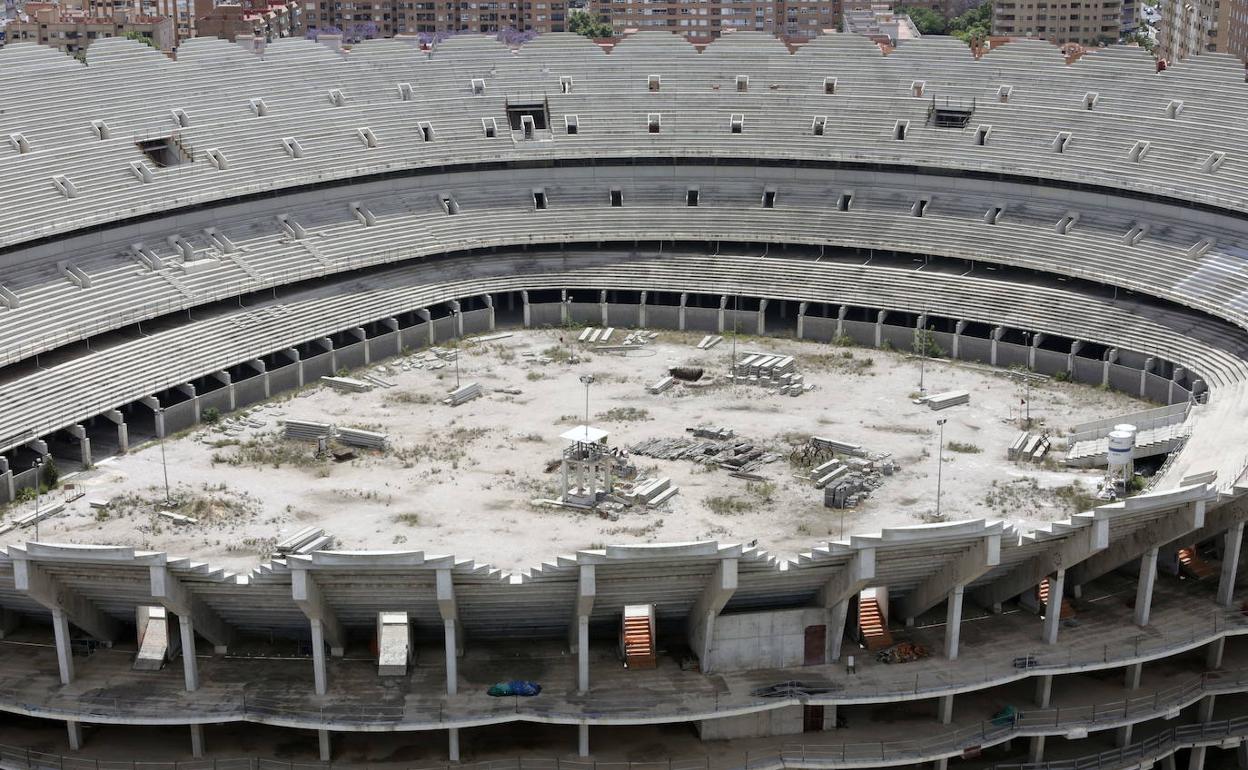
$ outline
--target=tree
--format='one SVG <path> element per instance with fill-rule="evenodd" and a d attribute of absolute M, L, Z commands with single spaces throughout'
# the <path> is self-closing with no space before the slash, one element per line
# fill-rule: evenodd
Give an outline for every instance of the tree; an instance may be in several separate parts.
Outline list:
<path fill-rule="evenodd" d="M 603 38 L 612 37 L 613 29 L 604 17 L 600 16 L 596 18 L 584 10 L 573 10 L 568 16 L 568 31 L 590 38 Z"/>
<path fill-rule="evenodd" d="M 978 40 L 983 40 L 990 36 L 991 30 L 992 3 L 987 1 L 954 18 L 948 25 L 948 33 L 968 43 Z"/>
<path fill-rule="evenodd" d="M 152 39 L 150 35 L 146 35 L 137 31 L 132 30 L 125 33 L 124 36 L 127 39 L 134 40 L 154 48 L 158 47 Z"/>
<path fill-rule="evenodd" d="M 908 16 L 922 35 L 945 35 L 948 24 L 942 15 L 929 8 L 923 7 L 903 7 L 896 8 L 896 13 L 900 15 L 904 14 Z"/>

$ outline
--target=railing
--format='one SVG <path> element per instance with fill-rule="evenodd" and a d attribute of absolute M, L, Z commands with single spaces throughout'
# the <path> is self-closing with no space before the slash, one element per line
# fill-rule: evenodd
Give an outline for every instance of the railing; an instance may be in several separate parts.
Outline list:
<path fill-rule="evenodd" d="M 1072 759 L 1035 763 L 995 763 L 992 770 L 1111 770 L 1144 766 L 1177 750 L 1202 745 L 1206 745 L 1230 738 L 1248 736 L 1248 716 L 1237 719 L 1172 728 L 1138 743 L 1098 754 Z"/>

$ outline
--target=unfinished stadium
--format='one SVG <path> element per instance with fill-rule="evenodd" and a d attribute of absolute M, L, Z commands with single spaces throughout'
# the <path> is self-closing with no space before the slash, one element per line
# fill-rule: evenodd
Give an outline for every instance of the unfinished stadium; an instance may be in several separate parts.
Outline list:
<path fill-rule="evenodd" d="M 1207 54 L 1160 73 L 1139 48 L 1104 48 L 1069 66 L 1050 44 L 1015 41 L 976 59 L 956 39 L 913 40 L 886 57 L 865 38 L 829 34 L 792 53 L 775 39 L 743 33 L 698 49 L 664 33 L 629 36 L 609 54 L 576 35 L 545 35 L 517 49 L 467 35 L 425 51 L 403 39 L 362 42 L 348 53 L 308 40 L 278 40 L 260 52 L 218 40 L 187 40 L 174 61 L 130 40 L 95 40 L 86 67 L 49 48 L 13 44 L 0 53 L 0 473 L 4 547 L 0 560 L 0 767 L 85 768 L 431 767 L 474 762 L 539 769 L 636 762 L 682 768 L 1064 767 L 1248 767 L 1248 626 L 1237 587 L 1245 520 L 1246 423 L 1248 86 L 1238 61 Z M 165 528 L 191 527 L 178 552 L 61 528 L 60 518 L 97 501 L 40 488 L 54 466 L 73 484 L 115 460 L 176 453 L 202 427 L 332 379 L 347 388 L 413 374 L 397 363 L 514 333 L 644 343 L 656 329 L 669 344 L 726 355 L 727 340 L 763 348 L 939 352 L 943 367 L 964 364 L 1150 403 L 1138 427 L 1164 446 L 1142 490 L 1028 527 L 988 511 L 883 525 L 883 503 L 789 555 L 745 531 L 714 539 L 565 542 L 530 521 L 543 545 L 507 570 L 421 540 L 423 528 L 342 549 L 310 521 L 250 568 L 228 570 L 196 548 L 193 517 L 167 511 Z M 586 417 L 565 426 L 562 518 L 588 517 L 579 502 L 617 467 Z M 783 374 L 784 412 L 834 413 L 841 393 Z M 441 380 L 452 404 L 412 401 L 408 412 L 449 415 L 496 398 Z M 783 356 L 741 371 L 734 345 L 728 387 L 753 388 Z M 573 414 L 594 380 L 560 360 Z M 1112 421 L 1087 433 L 1088 455 L 1114 452 Z M 492 683 L 537 681 L 541 694 L 489 695 Z M 323 440 L 332 430 L 287 416 L 286 429 Z M 635 485 L 647 502 L 670 504 L 670 485 Z M 889 402 L 899 411 L 929 409 L 902 393 Z M 371 440 L 365 428 L 338 428 L 337 439 Z"/>

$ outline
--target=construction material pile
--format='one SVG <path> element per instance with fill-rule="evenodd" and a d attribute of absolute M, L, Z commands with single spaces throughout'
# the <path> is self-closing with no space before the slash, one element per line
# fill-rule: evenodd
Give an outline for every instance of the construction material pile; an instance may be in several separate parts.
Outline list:
<path fill-rule="evenodd" d="M 782 395 L 797 396 L 814 389 L 814 385 L 805 383 L 803 376 L 796 371 L 796 361 L 793 356 L 772 354 L 763 352 L 746 352 L 736 360 L 731 370 L 732 382 L 759 386 Z"/>
<path fill-rule="evenodd" d="M 897 468 L 890 454 L 869 452 L 860 445 L 831 438 L 815 436 L 806 443 L 795 448 L 790 457 L 794 465 L 812 465 L 809 478 L 815 488 L 824 490 L 824 507 L 839 509 L 855 507 L 883 484 L 884 477 L 893 475 Z"/>
<path fill-rule="evenodd" d="M 291 554 L 306 554 L 314 551 L 327 549 L 333 546 L 335 539 L 332 535 L 326 534 L 322 528 L 316 527 L 307 527 L 297 532 L 293 535 L 277 543 L 274 547 L 274 557 L 278 558 Z"/>
<path fill-rule="evenodd" d="M 474 382 L 463 385 L 449 392 L 447 397 L 443 399 L 443 403 L 452 406 L 457 406 L 482 396 L 484 392 L 479 384 Z"/>
<path fill-rule="evenodd" d="M 1050 447 L 1050 440 L 1046 434 L 1036 434 L 1021 431 L 1007 450 L 1007 460 L 1014 461 L 1038 463 L 1042 462 Z"/>
<path fill-rule="evenodd" d="M 688 436 L 673 438 L 657 438 L 643 441 L 628 448 L 632 454 L 666 460 L 686 460 L 709 466 L 715 466 L 728 471 L 731 475 L 752 480 L 762 480 L 754 472 L 766 464 L 775 462 L 780 456 L 745 439 L 736 437 L 731 429 L 716 427 L 712 428 L 686 428 Z"/>
<path fill-rule="evenodd" d="M 912 662 L 929 657 L 930 653 L 924 645 L 908 642 L 902 642 L 890 648 L 876 653 L 876 661 L 887 664 L 896 664 Z"/>
<path fill-rule="evenodd" d="M 969 404 L 970 398 L 969 391 L 949 391 L 921 397 L 913 401 L 917 404 L 926 404 L 931 410 L 936 411 L 964 404 Z"/>
<path fill-rule="evenodd" d="M 601 328 L 590 326 L 584 329 L 577 338 L 579 343 L 598 345 L 594 350 L 604 351 L 625 349 L 644 345 L 653 341 L 658 337 L 658 333 L 641 329 L 627 333 L 622 341 L 612 345 L 612 339 L 617 337 L 615 327 Z"/>
<path fill-rule="evenodd" d="M 319 442 L 323 439 L 333 439 L 342 444 L 380 450 L 384 450 L 388 443 L 388 434 L 355 428 L 339 427 L 326 423 L 288 419 L 284 421 L 284 437 L 289 440 Z"/>

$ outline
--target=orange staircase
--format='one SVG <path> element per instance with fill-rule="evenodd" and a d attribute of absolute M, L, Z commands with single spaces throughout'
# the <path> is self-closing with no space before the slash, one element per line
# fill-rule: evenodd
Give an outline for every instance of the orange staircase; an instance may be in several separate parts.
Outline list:
<path fill-rule="evenodd" d="M 625 667 L 632 669 L 652 669 L 656 667 L 655 637 L 651 613 L 641 614 L 630 613 L 627 607 L 622 623 L 621 636 Z"/>
<path fill-rule="evenodd" d="M 893 640 L 884 621 L 877 598 L 861 597 L 859 601 L 859 626 L 861 634 L 868 650 L 872 652 L 888 648 L 893 645 Z"/>
<path fill-rule="evenodd" d="M 1179 548 L 1178 559 L 1181 571 L 1185 574 L 1198 580 L 1205 580 L 1213 577 L 1219 573 L 1214 567 L 1200 557 L 1194 547 Z"/>
<path fill-rule="evenodd" d="M 1050 590 L 1050 579 L 1045 577 L 1037 587 L 1036 591 L 1037 595 L 1037 601 L 1041 608 L 1041 611 L 1047 614 L 1047 610 Z M 1075 612 L 1067 597 L 1062 597 L 1060 612 L 1060 619 L 1074 618 Z"/>

